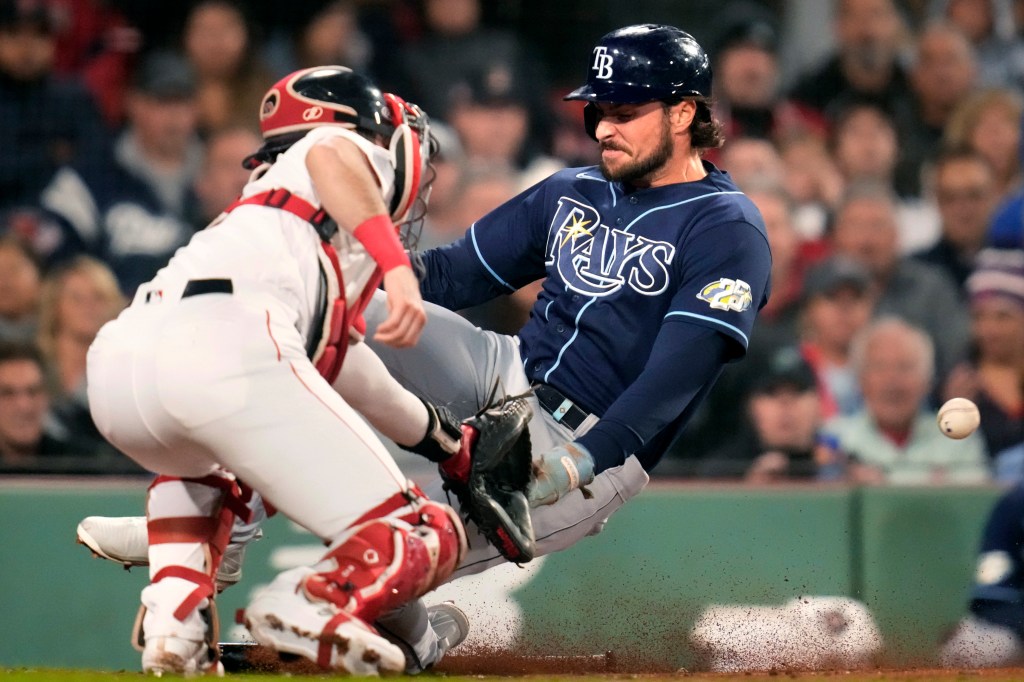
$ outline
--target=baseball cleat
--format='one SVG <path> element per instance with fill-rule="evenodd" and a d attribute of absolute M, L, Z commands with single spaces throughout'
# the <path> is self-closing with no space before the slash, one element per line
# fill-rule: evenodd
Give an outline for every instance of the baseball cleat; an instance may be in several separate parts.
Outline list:
<path fill-rule="evenodd" d="M 128 568 L 135 566 L 148 566 L 148 535 L 146 517 L 111 517 L 91 516 L 82 520 L 77 526 L 77 542 L 86 546 L 96 556 L 119 563 Z"/>
<path fill-rule="evenodd" d="M 438 648 L 439 660 L 451 649 L 462 643 L 468 636 L 470 628 L 469 620 L 465 613 L 450 601 L 446 601 L 427 608 L 428 620 L 438 639 Z"/>
<path fill-rule="evenodd" d="M 221 662 L 213 658 L 206 642 L 189 640 L 176 637 L 162 636 L 148 638 L 142 653 L 142 667 L 144 672 L 159 677 L 165 674 L 186 675 L 206 674 L 221 677 L 225 674 Z"/>
<path fill-rule="evenodd" d="M 321 668 L 354 675 L 398 674 L 404 671 L 406 663 L 405 655 L 400 648 L 383 638 L 365 622 L 324 601 L 311 602 L 300 587 L 303 579 L 316 572 L 308 567 L 300 567 L 283 573 L 258 593 L 245 610 L 245 625 L 256 641 L 281 653 L 300 655 L 314 662 Z"/>
<path fill-rule="evenodd" d="M 121 564 L 127 569 L 137 566 L 148 566 L 148 533 L 146 517 L 113 517 L 91 516 L 82 520 L 77 527 L 77 542 L 86 546 L 95 556 Z M 217 591 L 221 591 L 240 581 L 242 573 L 242 567 L 247 543 L 232 542 L 227 545 L 216 576 Z M 254 538 L 262 537 L 261 529 Z"/>

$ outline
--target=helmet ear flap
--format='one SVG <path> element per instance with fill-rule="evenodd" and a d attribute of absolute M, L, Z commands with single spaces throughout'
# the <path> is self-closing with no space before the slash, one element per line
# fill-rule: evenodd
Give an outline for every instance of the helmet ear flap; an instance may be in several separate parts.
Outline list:
<path fill-rule="evenodd" d="M 601 116 L 597 106 L 593 102 L 588 102 L 583 109 L 584 125 L 587 135 L 596 141 L 596 127 L 600 120 Z"/>

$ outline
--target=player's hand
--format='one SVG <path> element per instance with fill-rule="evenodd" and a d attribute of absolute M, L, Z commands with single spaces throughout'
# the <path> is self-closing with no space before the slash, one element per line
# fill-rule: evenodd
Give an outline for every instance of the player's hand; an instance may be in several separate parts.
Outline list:
<path fill-rule="evenodd" d="M 534 478 L 526 493 L 531 507 L 552 504 L 573 490 L 587 485 L 594 480 L 594 460 L 586 448 L 576 442 L 571 442 L 543 453 L 540 459 L 533 462 Z"/>
<path fill-rule="evenodd" d="M 410 347 L 417 343 L 426 321 L 426 316 L 419 287 L 419 283 L 412 269 L 407 266 L 399 266 L 386 273 L 383 282 L 387 296 L 386 300 L 388 311 L 387 317 L 377 328 L 374 338 L 378 342 L 397 348 Z"/>

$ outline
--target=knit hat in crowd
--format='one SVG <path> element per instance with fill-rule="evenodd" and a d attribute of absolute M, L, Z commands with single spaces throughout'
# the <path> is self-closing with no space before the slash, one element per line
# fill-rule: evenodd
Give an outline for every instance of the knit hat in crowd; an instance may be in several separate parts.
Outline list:
<path fill-rule="evenodd" d="M 986 249 L 979 254 L 974 270 L 966 282 L 966 289 L 972 300 L 988 296 L 1000 296 L 1013 301 L 1024 308 L 1024 250 L 1014 249 Z"/>

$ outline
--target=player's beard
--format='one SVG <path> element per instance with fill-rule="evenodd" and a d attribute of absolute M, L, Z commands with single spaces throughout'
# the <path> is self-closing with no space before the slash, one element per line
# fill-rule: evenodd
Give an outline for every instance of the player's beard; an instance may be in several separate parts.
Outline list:
<path fill-rule="evenodd" d="M 665 166 L 672 154 L 673 144 L 669 119 L 665 115 L 661 132 L 661 136 L 655 149 L 646 156 L 640 156 L 626 163 L 614 170 L 608 167 L 602 157 L 599 167 L 604 177 L 608 180 L 633 185 L 644 186 L 652 175 Z M 615 149 L 619 147 L 609 147 Z"/>

